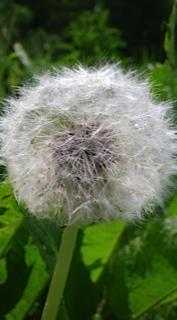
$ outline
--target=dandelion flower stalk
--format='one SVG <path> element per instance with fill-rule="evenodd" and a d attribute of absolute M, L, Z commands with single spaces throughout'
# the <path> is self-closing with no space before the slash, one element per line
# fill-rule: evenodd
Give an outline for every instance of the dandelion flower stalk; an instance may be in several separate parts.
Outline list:
<path fill-rule="evenodd" d="M 0 120 L 0 153 L 1 163 L 5 165 L 17 199 L 25 205 L 30 213 L 36 216 L 40 219 L 49 218 L 59 225 L 72 225 L 65 231 L 63 240 L 43 317 L 54 319 L 51 312 L 57 313 L 57 304 L 61 301 L 76 237 L 76 230 L 75 223 L 79 224 L 119 218 L 128 219 L 142 218 L 142 211 L 150 212 L 156 203 L 163 205 L 163 200 L 167 192 L 167 188 L 172 185 L 171 176 L 177 172 L 177 165 L 176 161 L 177 147 L 176 131 L 171 120 L 171 103 L 160 103 L 153 99 L 147 81 L 140 80 L 135 72 L 123 72 L 119 65 L 107 65 L 100 68 L 88 68 L 80 67 L 69 69 L 65 68 L 52 73 L 47 73 L 38 77 L 33 85 L 27 85 L 20 89 L 18 97 L 7 98 L 5 111 Z"/>
<path fill-rule="evenodd" d="M 68 276 L 70 265 L 72 258 L 75 245 L 77 239 L 77 235 L 79 226 L 78 224 L 73 224 L 65 229 L 57 258 L 56 265 L 53 274 L 48 294 L 42 315 L 41 320 L 53 320 L 57 319 L 57 315 L 61 304 L 66 283 Z"/>

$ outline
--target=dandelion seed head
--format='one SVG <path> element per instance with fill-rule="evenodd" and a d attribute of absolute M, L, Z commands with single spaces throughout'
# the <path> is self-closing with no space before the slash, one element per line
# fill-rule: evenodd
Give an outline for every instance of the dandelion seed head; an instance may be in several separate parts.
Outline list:
<path fill-rule="evenodd" d="M 9 177 L 14 189 L 17 198 L 25 204 L 31 213 L 41 218 L 50 216 L 57 219 L 61 224 L 72 222 L 76 220 L 91 221 L 121 217 L 126 218 L 136 218 L 141 216 L 142 210 L 153 207 L 155 203 L 162 203 L 166 191 L 171 182 L 171 177 L 177 170 L 175 157 L 177 149 L 176 144 L 176 133 L 171 123 L 169 114 L 171 109 L 170 104 L 155 102 L 152 98 L 148 83 L 140 79 L 132 72 L 124 73 L 118 65 L 109 65 L 97 69 L 80 67 L 71 69 L 64 69 L 38 77 L 33 87 L 26 85 L 20 90 L 19 97 L 8 99 L 4 113 L 0 121 L 1 155 L 1 162 L 6 165 Z"/>

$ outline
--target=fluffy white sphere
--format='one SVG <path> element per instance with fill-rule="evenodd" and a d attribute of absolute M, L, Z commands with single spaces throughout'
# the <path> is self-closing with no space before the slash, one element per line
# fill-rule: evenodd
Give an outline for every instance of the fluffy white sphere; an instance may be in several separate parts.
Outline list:
<path fill-rule="evenodd" d="M 176 172 L 176 164 L 175 155 L 177 150 L 175 130 L 171 126 L 168 114 L 170 106 L 164 103 L 157 103 L 153 100 L 147 83 L 138 79 L 133 73 L 124 73 L 118 65 L 109 65 L 98 69 L 90 68 L 63 69 L 54 73 L 48 73 L 38 78 L 33 86 L 26 86 L 21 89 L 19 98 L 10 98 L 6 104 L 6 108 L 0 122 L 1 158 L 7 168 L 10 180 L 14 188 L 17 198 L 25 204 L 31 213 L 39 217 L 55 217 L 61 223 L 72 222 L 78 219 L 85 221 L 91 221 L 118 217 L 133 218 L 141 216 L 142 209 L 150 208 L 155 202 L 161 203 L 164 193 L 170 181 L 170 176 Z"/>

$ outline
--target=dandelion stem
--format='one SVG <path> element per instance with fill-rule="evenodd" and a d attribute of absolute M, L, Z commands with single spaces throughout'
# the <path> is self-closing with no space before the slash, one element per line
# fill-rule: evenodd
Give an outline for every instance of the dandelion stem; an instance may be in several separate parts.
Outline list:
<path fill-rule="evenodd" d="M 44 308 L 41 320 L 53 320 L 57 319 L 57 316 L 60 305 L 68 276 L 70 265 L 72 258 L 75 245 L 77 239 L 77 235 L 79 226 L 74 224 L 65 229 L 63 234 L 60 248 L 58 254 L 56 264 L 51 282 L 48 294 Z"/>

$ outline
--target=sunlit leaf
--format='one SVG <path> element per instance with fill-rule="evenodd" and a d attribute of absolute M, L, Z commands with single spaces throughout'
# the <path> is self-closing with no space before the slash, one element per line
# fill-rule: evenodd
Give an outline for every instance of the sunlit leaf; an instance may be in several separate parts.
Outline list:
<path fill-rule="evenodd" d="M 92 281 L 96 281 L 102 272 L 114 248 L 114 247 L 122 233 L 124 229 L 126 224 L 120 221 L 115 221 L 113 222 L 96 224 L 90 226 L 85 229 L 84 233 L 83 244 L 81 249 L 82 257 L 83 255 L 83 260 L 85 264 L 89 270 Z"/>
<path fill-rule="evenodd" d="M 177 248 L 177 246 L 172 246 L 170 241 L 168 228 L 166 228 L 166 220 L 157 219 L 157 220 L 148 224 L 146 228 L 141 230 L 130 240 L 128 244 L 122 244 L 121 250 L 114 252 L 114 256 L 110 265 L 108 281 L 107 280 L 108 289 L 107 296 L 113 312 L 121 319 L 136 319 L 142 315 L 146 314 L 154 308 L 160 305 L 173 294 L 177 294 L 177 258 L 175 253 Z"/>

